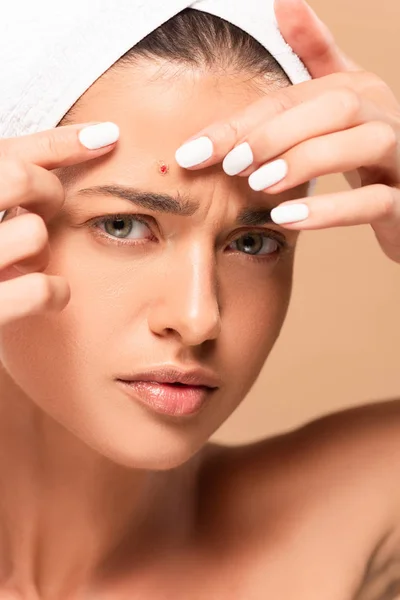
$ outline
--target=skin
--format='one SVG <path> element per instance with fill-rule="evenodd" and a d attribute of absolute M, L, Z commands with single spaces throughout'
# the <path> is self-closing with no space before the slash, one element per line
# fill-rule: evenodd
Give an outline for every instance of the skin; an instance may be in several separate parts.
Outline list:
<path fill-rule="evenodd" d="M 286 220 L 285 229 L 298 231 L 367 224 L 371 225 L 381 248 L 388 258 L 400 263 L 400 104 L 387 84 L 375 74 L 367 72 L 347 57 L 337 45 L 330 31 L 304 0 L 277 0 L 275 8 L 282 35 L 307 66 L 313 79 L 258 101 L 237 112 L 230 118 L 218 121 L 201 130 L 200 135 L 209 137 L 215 149 L 211 158 L 193 168 L 197 170 L 219 164 L 234 148 L 244 143 L 250 146 L 254 159 L 252 165 L 237 175 L 246 178 L 265 165 L 274 166 L 275 161 L 286 161 L 287 175 L 277 183 L 264 189 L 265 194 L 278 195 L 313 178 L 332 173 L 344 173 L 353 191 L 306 198 L 282 203 L 283 208 L 301 204 L 308 208 L 308 217 L 297 222 Z"/>
<path fill-rule="evenodd" d="M 66 278 L 71 298 L 64 310 L 31 315 L 5 323 L 1 329 L 2 390 L 7 402 L 2 403 L 3 452 L 2 483 L 6 489 L 1 520 L 3 524 L 2 550 L 4 578 L 16 581 L 24 597 L 39 576 L 41 595 L 54 586 L 59 596 L 71 589 L 75 593 L 97 583 L 98 572 L 114 571 L 122 560 L 142 558 L 138 586 L 154 560 L 153 553 L 145 559 L 146 549 L 157 543 L 157 562 L 163 563 L 166 550 L 185 552 L 192 549 L 198 479 L 207 440 L 245 397 L 278 337 L 288 306 L 297 233 L 286 235 L 275 224 L 252 228 L 235 225 L 238 213 L 248 207 L 269 212 L 263 196 L 226 177 L 218 166 L 207 173 L 189 174 L 173 164 L 174 151 L 187 136 L 215 116 L 226 116 L 226 94 L 230 96 L 232 110 L 241 108 L 261 95 L 258 87 L 244 82 L 248 74 L 236 77 L 186 70 L 179 77 L 169 69 L 159 78 L 160 64 L 144 63 L 137 69 L 118 70 L 104 77 L 85 94 L 73 115 L 78 123 L 113 120 L 123 133 L 112 153 L 56 173 L 64 185 L 65 203 L 46 221 L 51 254 L 44 273 Z M 193 419 L 164 419 L 127 398 L 115 381 L 118 376 L 170 364 L 188 369 L 199 364 L 215 372 L 221 384 L 202 412 Z M 122 198 L 78 194 L 79 190 L 106 184 L 128 185 L 149 192 L 186 196 L 199 205 L 191 216 L 164 214 L 141 208 Z M 147 217 L 148 225 L 135 221 L 134 238 L 121 246 L 98 225 L 96 230 L 88 224 L 119 213 Z M 234 242 L 250 232 L 264 235 L 268 254 L 256 257 L 238 251 Z M 156 162 L 161 157 L 172 166 L 167 177 L 160 176 Z M 11 213 L 3 225 L 10 225 L 33 215 Z M 128 549 L 117 559 L 112 550 L 123 541 Z M 18 529 L 5 533 L 5 525 L 18 517 Z M 131 565 L 125 564 L 124 577 L 131 576 Z M 287 246 L 281 252 L 276 236 Z M 67 513 L 70 525 L 66 530 L 63 518 Z M 5 435 L 11 429 L 21 435 Z M 176 526 L 178 507 L 180 524 Z"/>
<path fill-rule="evenodd" d="M 142 62 L 137 69 L 117 70 L 100 79 L 82 98 L 73 115 L 74 122 L 113 121 L 120 125 L 121 140 L 108 149 L 89 153 L 78 144 L 79 125 L 23 139 L 2 142 L 1 180 L 12 196 L 0 200 L 11 211 L 1 227 L 2 280 L 0 286 L 1 415 L 0 456 L 0 548 L 1 598 L 41 599 L 54 598 L 231 598 L 255 600 L 275 595 L 285 598 L 369 599 L 394 597 L 400 549 L 398 476 L 400 413 L 399 402 L 364 408 L 325 418 L 287 435 L 238 448 L 227 448 L 207 443 L 210 436 L 244 399 L 280 333 L 289 302 L 297 232 L 270 223 L 250 231 L 286 237 L 287 251 L 262 258 L 250 257 L 231 243 L 246 231 L 233 222 L 242 208 L 266 209 L 307 194 L 307 183 L 274 195 L 251 191 L 245 178 L 227 178 L 218 162 L 205 170 L 183 171 L 174 162 L 175 148 L 215 120 L 227 120 L 271 92 L 249 82 L 249 75 L 172 69 L 166 65 Z M 124 394 L 114 380 L 119 375 L 164 364 L 202 365 L 218 375 L 220 387 L 203 411 L 191 419 L 169 419 L 143 409 Z M 77 194 L 83 187 L 116 184 L 187 197 L 198 203 L 198 210 L 189 216 L 170 215 L 136 207 L 121 198 Z M 120 213 L 147 215 L 152 233 L 141 223 L 134 225 L 139 241 L 122 247 L 92 227 L 95 219 Z M 170 164 L 169 176 L 161 176 L 156 169 L 159 158 Z M 19 303 L 7 301 L 7 290 L 18 291 Z"/>

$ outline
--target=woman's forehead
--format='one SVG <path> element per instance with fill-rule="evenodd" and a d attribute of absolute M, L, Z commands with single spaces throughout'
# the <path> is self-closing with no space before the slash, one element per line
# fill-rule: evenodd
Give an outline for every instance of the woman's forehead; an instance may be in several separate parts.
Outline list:
<path fill-rule="evenodd" d="M 165 68 L 151 60 L 142 60 L 139 67 L 126 66 L 114 69 L 101 78 L 81 97 L 73 111 L 73 121 L 77 123 L 87 120 L 113 120 L 122 128 L 125 135 L 129 134 L 141 141 L 141 147 L 145 147 L 157 140 L 157 144 L 167 144 L 169 140 L 182 141 L 215 121 L 227 119 L 261 96 L 260 88 L 252 84 L 248 74 L 236 75 L 228 74 L 222 75 L 218 72 L 173 66 Z"/>
<path fill-rule="evenodd" d="M 163 184 L 173 183 L 175 176 L 191 181 L 192 174 L 179 168 L 175 160 L 175 152 L 184 141 L 215 121 L 227 119 L 247 104 L 250 96 L 256 100 L 260 95 L 246 84 L 228 77 L 218 79 L 212 72 L 197 73 L 184 69 L 181 74 L 155 76 L 158 68 L 150 61 L 145 61 L 141 68 L 126 67 L 99 79 L 82 97 L 63 123 L 83 123 L 93 121 L 113 121 L 120 127 L 120 138 L 115 150 L 101 159 L 89 162 L 76 169 L 76 174 L 94 173 L 100 168 L 123 178 L 132 171 L 140 180 L 144 176 L 157 176 L 155 184 L 159 181 L 160 165 L 167 167 L 168 174 L 164 176 Z"/>
<path fill-rule="evenodd" d="M 65 182 L 70 183 L 73 190 L 101 184 L 120 184 L 158 193 L 190 195 L 202 203 L 208 202 L 211 197 L 237 199 L 240 204 L 254 198 L 260 205 L 262 194 L 251 192 L 246 178 L 229 178 L 223 173 L 221 165 L 195 172 L 181 169 L 175 161 L 175 152 L 182 143 L 205 127 L 218 120 L 227 120 L 235 113 L 260 97 L 259 90 L 249 84 L 245 77 L 241 79 L 227 74 L 223 77 L 211 71 L 202 72 L 182 67 L 180 73 L 175 66 L 172 72 L 151 61 L 142 61 L 140 68 L 128 67 L 116 69 L 97 81 L 84 95 L 73 111 L 74 122 L 101 121 L 115 121 L 120 127 L 120 139 L 113 152 L 98 159 L 79 165 L 67 174 Z M 267 199 L 263 195 L 263 204 Z"/>

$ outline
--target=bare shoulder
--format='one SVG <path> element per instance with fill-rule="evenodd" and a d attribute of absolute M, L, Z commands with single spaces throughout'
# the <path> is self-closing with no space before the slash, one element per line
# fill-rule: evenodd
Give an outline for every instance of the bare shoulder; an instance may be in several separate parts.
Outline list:
<path fill-rule="evenodd" d="M 348 507 L 360 505 L 360 498 L 371 513 L 378 511 L 385 518 L 400 521 L 400 399 L 365 405 L 322 417 L 288 433 L 243 446 L 231 447 L 214 445 L 210 447 L 206 462 L 207 479 L 227 507 L 227 500 L 236 519 L 239 511 L 248 516 L 251 505 L 253 514 L 270 509 L 286 506 L 297 511 L 300 504 L 312 510 L 321 504 L 321 498 L 334 498 Z"/>
<path fill-rule="evenodd" d="M 232 546 L 242 542 L 246 548 L 263 548 L 261 572 L 273 557 L 276 565 L 279 557 L 292 577 L 300 568 L 302 573 L 319 573 L 322 580 L 341 581 L 347 590 L 337 597 L 351 597 L 360 600 L 373 600 L 392 597 L 386 591 L 400 585 L 399 571 L 400 559 L 400 400 L 393 400 L 351 409 L 323 417 L 286 434 L 239 447 L 209 446 L 205 455 L 200 488 L 201 507 L 206 530 L 217 531 L 220 538 L 231 540 Z M 256 556 L 251 564 L 257 564 Z"/>

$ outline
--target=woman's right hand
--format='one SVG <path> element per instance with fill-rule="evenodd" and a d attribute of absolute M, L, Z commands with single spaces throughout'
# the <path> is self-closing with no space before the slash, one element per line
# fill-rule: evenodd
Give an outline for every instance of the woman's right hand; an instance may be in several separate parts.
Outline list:
<path fill-rule="evenodd" d="M 64 190 L 59 178 L 49 170 L 69 166 L 102 156 L 114 148 L 119 134 L 118 127 L 112 123 L 65 126 L 23 137 L 0 139 L 0 213 L 20 207 L 28 211 L 0 223 L 0 326 L 25 316 L 50 311 L 61 311 L 69 302 L 70 292 L 68 282 L 62 277 L 44 274 L 50 258 L 48 235 L 46 222 L 60 210 L 65 198 Z"/>

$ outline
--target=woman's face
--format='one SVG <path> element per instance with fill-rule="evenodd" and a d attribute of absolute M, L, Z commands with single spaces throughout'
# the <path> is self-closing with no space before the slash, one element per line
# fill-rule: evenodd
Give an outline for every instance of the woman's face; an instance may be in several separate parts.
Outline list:
<path fill-rule="evenodd" d="M 249 85 L 247 73 L 241 77 L 176 69 L 174 73 L 150 62 L 143 62 L 140 67 L 117 69 L 96 82 L 82 98 L 74 113 L 74 122 L 115 121 L 121 128 L 120 144 L 110 155 L 76 167 L 57 171 L 66 188 L 66 200 L 62 211 L 48 224 L 52 257 L 47 273 L 63 275 L 69 282 L 72 298 L 63 313 L 29 317 L 1 329 L 1 359 L 12 378 L 34 403 L 98 452 L 116 462 L 133 467 L 165 469 L 180 465 L 197 452 L 244 398 L 254 382 L 281 329 L 289 302 L 296 235 L 267 222 L 267 211 L 281 201 L 305 194 L 305 188 L 279 197 L 251 191 L 246 178 L 228 177 L 219 166 L 191 173 L 179 168 L 174 159 L 175 150 L 188 138 L 213 121 L 225 118 L 260 97 L 260 89 Z M 212 374 L 218 389 L 204 391 L 202 408 L 190 404 L 200 392 L 170 391 L 184 396 L 183 405 L 194 409 L 192 414 L 169 416 L 157 410 L 143 404 L 139 383 L 131 396 L 119 380 L 164 367 L 186 370 L 203 369 Z M 132 188 L 134 202 L 110 193 L 79 190 L 102 186 Z M 159 173 L 159 160 L 169 164 L 168 174 Z"/>

